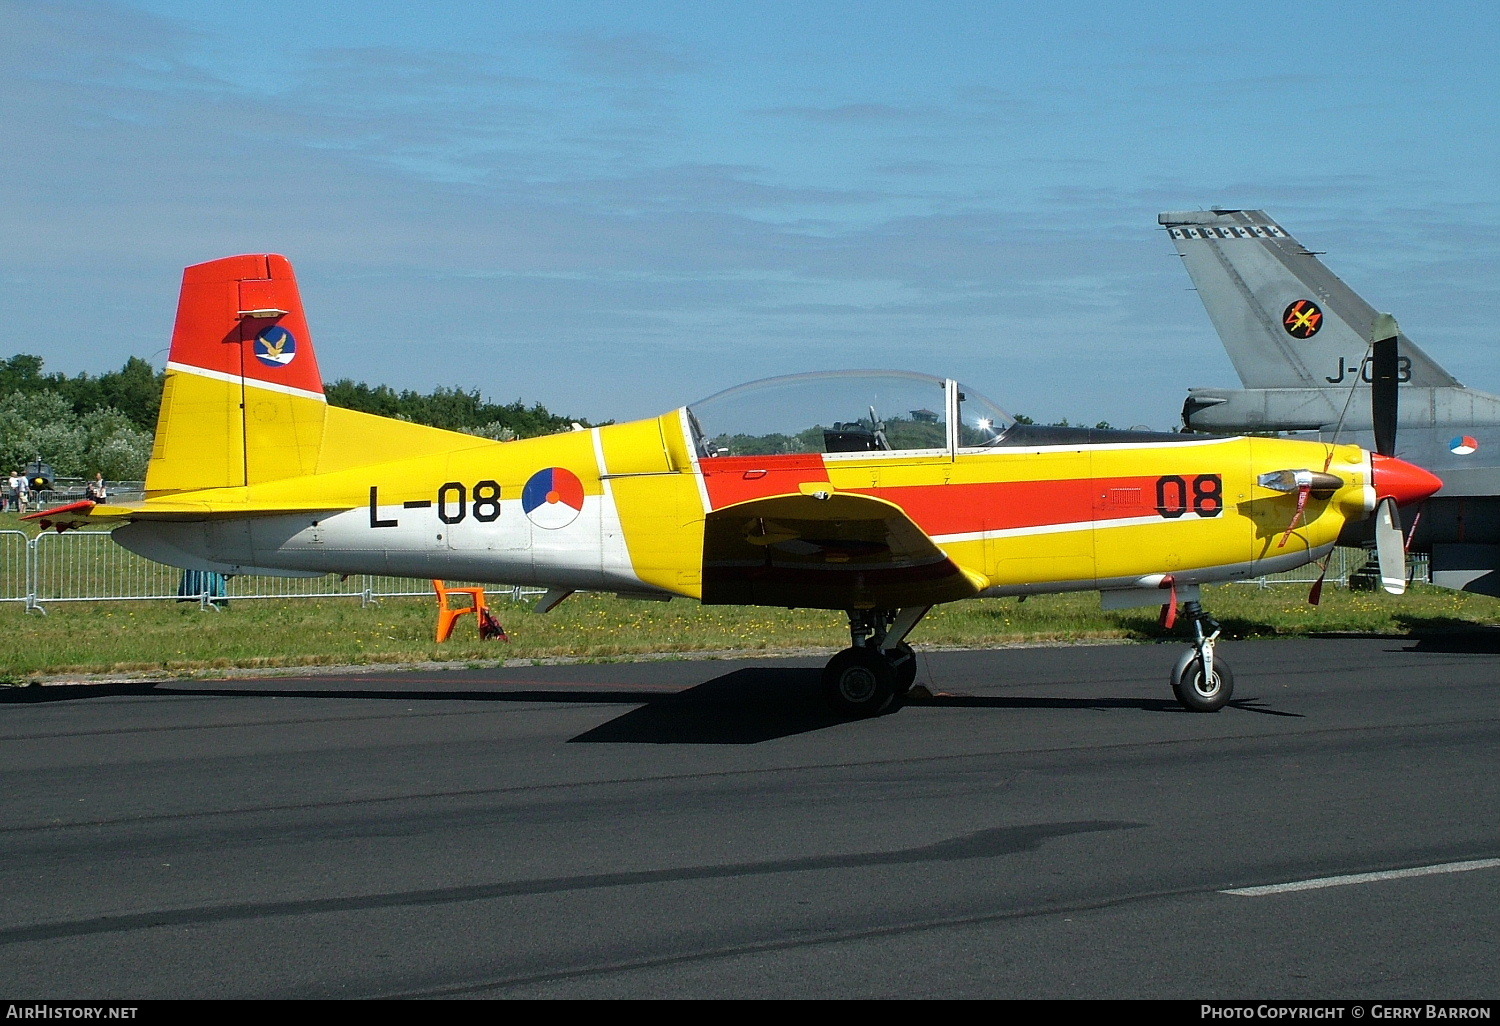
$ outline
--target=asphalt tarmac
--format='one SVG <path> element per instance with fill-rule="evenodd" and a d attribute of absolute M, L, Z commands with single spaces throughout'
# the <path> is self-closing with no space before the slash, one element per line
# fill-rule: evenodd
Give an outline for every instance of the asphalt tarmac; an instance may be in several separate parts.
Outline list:
<path fill-rule="evenodd" d="M 871 721 L 838 722 L 822 708 L 816 659 L 660 662 L 0 689 L 0 997 L 19 999 L 438 997 L 1461 999 L 1500 998 L 1500 632 L 1411 639 L 1300 640 L 1222 645 L 1238 679 L 1232 706 L 1211 716 L 1181 711 L 1166 682 L 1179 646 L 1098 646 L 923 654 L 919 679 L 937 695 Z"/>

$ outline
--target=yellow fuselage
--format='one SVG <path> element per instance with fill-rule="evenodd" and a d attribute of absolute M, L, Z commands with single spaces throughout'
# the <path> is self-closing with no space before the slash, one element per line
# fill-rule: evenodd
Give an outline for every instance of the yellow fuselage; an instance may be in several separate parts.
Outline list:
<path fill-rule="evenodd" d="M 117 534 L 121 543 L 163 561 L 231 571 L 382 573 L 704 598 L 706 524 L 736 507 L 754 511 L 759 529 L 770 541 L 762 501 L 780 496 L 811 510 L 808 496 L 857 495 L 893 506 L 958 567 L 970 584 L 940 596 L 1155 587 L 1166 574 L 1183 584 L 1247 577 L 1316 560 L 1333 545 L 1346 521 L 1366 516 L 1373 504 L 1368 454 L 1355 447 L 1249 437 L 1135 440 L 1130 433 L 1098 432 L 1087 443 L 820 454 L 700 457 L 684 410 L 640 421 L 503 444 L 328 407 L 319 397 L 273 394 L 247 387 L 243 436 L 223 443 L 223 433 L 208 434 L 210 449 L 195 449 L 187 426 L 164 423 L 146 502 Z M 1297 512 L 1298 496 L 1259 485 L 1267 472 L 1308 467 L 1338 475 L 1345 487 Z M 228 397 L 211 393 L 242 387 L 187 372 L 172 375 L 177 414 L 225 409 Z M 876 554 L 799 537 L 799 570 L 853 571 Z M 176 488 L 178 470 L 202 482 L 205 466 L 221 468 L 215 487 Z M 777 604 L 833 605 L 831 601 L 800 602 L 794 585 L 773 592 Z M 258 468 L 237 465 L 245 451 L 260 454 Z M 888 605 L 905 604 L 900 585 L 894 585 Z M 842 526 L 830 520 L 825 534 L 838 537 Z"/>

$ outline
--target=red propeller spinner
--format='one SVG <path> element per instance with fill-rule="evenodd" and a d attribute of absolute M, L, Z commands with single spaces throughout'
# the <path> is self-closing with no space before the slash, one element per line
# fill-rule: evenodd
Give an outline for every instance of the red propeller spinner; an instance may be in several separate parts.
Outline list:
<path fill-rule="evenodd" d="M 1427 470 L 1395 457 L 1372 453 L 1371 458 L 1373 484 L 1378 499 L 1392 498 L 1401 507 L 1427 498 L 1443 487 L 1442 480 Z"/>

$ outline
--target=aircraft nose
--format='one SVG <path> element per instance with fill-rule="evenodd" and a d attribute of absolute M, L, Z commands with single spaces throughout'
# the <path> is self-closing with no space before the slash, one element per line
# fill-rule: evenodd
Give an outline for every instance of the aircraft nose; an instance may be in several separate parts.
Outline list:
<path fill-rule="evenodd" d="M 1420 467 L 1397 458 L 1372 453 L 1372 476 L 1377 499 L 1394 498 L 1397 504 L 1402 506 L 1424 499 L 1438 491 L 1444 484 L 1439 477 Z"/>

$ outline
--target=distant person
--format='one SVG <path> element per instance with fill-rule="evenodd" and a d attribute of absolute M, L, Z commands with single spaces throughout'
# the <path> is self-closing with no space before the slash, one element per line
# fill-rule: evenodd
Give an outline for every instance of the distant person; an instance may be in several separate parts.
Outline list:
<path fill-rule="evenodd" d="M 85 486 L 85 498 L 98 503 L 104 502 L 107 497 L 107 489 L 101 473 L 96 473 L 96 478 Z"/>
<path fill-rule="evenodd" d="M 18 468 L 10 476 L 7 483 L 7 492 L 12 511 L 20 513 L 24 510 L 22 504 L 26 479 Z"/>
<path fill-rule="evenodd" d="M 23 472 L 17 471 L 18 486 L 15 497 L 17 511 L 24 513 L 30 496 L 30 485 L 29 480 Z"/>

